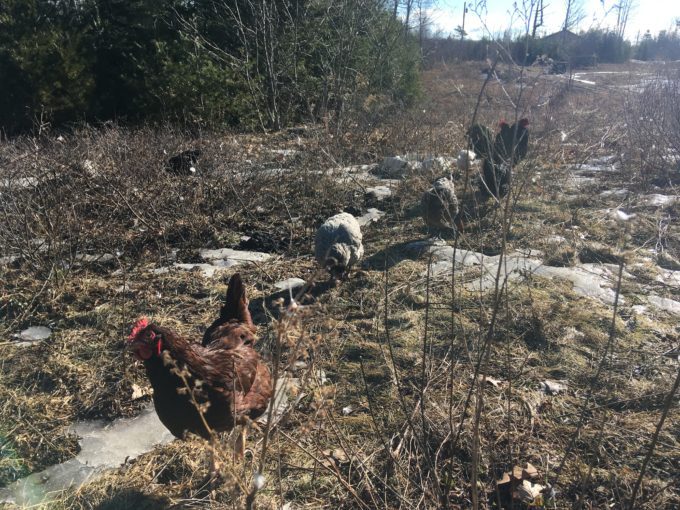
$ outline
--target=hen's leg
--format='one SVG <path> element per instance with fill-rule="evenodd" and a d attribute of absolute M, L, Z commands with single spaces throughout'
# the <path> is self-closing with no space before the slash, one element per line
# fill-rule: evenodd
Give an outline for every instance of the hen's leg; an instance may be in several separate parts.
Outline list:
<path fill-rule="evenodd" d="M 217 459 L 215 446 L 213 444 L 209 444 L 209 450 L 210 476 L 212 480 L 219 480 L 221 476 L 220 472 L 221 464 Z"/>
<path fill-rule="evenodd" d="M 235 443 L 234 452 L 234 456 L 235 460 L 243 460 L 244 456 L 246 441 L 247 429 L 247 425 L 244 423 L 239 426 L 240 428 Z"/>

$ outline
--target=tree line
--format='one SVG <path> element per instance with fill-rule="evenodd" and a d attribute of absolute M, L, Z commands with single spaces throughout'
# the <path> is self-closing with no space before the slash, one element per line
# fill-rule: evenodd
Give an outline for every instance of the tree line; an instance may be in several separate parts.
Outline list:
<path fill-rule="evenodd" d="M 83 121 L 120 121 L 124 122 L 175 121 L 197 125 L 228 125 L 246 129 L 276 129 L 302 120 L 340 117 L 361 95 L 383 94 L 400 104 L 410 103 L 418 94 L 420 54 L 414 37 L 405 31 L 402 21 L 384 0 L 3 0 L 0 4 L 0 126 L 6 135 L 29 129 L 38 121 L 48 120 L 55 125 Z"/>
<path fill-rule="evenodd" d="M 673 31 L 661 30 L 655 38 L 649 30 L 639 40 L 634 53 L 636 59 L 643 60 L 680 60 L 680 34 L 677 30 L 680 29 L 680 19 L 677 23 L 678 28 Z"/>
<path fill-rule="evenodd" d="M 524 35 L 512 38 L 509 33 L 499 37 L 474 40 L 450 37 L 446 38 L 430 37 L 425 42 L 423 50 L 427 64 L 432 65 L 442 61 L 465 60 L 483 60 L 495 54 L 495 48 L 503 47 L 516 63 L 530 65 L 540 58 L 548 57 L 558 61 L 568 62 L 576 67 L 591 65 L 595 63 L 622 63 L 632 58 L 642 60 L 680 60 L 680 34 L 678 30 L 670 31 L 663 30 L 655 37 L 648 31 L 633 44 L 615 31 L 592 29 L 580 33 L 565 42 L 558 36 L 549 38 Z"/>
<path fill-rule="evenodd" d="M 546 38 L 523 35 L 512 38 L 509 34 L 496 38 L 484 38 L 480 40 L 473 40 L 448 38 L 444 39 L 428 39 L 426 48 L 427 62 L 433 65 L 442 60 L 482 60 L 495 55 L 497 48 L 503 47 L 505 51 L 502 53 L 520 65 L 532 65 L 537 59 L 548 57 L 556 61 L 567 62 L 576 67 L 591 65 L 595 63 L 622 63 L 635 55 L 635 49 L 629 41 L 612 31 L 594 29 L 563 39 L 557 33 L 555 37 Z"/>

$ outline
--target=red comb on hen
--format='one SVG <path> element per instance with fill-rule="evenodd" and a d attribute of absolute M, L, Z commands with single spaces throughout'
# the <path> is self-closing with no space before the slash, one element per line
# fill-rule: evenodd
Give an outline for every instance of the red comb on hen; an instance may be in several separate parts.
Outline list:
<path fill-rule="evenodd" d="M 135 324 L 129 336 L 128 337 L 128 341 L 133 341 L 138 334 L 147 327 L 148 327 L 149 323 L 147 318 L 143 317 L 138 320 Z"/>
<path fill-rule="evenodd" d="M 501 127 L 505 126 L 509 126 L 508 122 L 504 119 L 503 119 L 499 122 L 498 126 Z"/>

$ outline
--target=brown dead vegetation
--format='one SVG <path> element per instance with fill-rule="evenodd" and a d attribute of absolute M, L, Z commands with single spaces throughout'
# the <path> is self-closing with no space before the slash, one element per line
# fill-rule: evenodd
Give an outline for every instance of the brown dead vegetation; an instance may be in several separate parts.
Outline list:
<path fill-rule="evenodd" d="M 260 508 L 436 508 L 470 508 L 474 492 L 481 508 L 528 508 L 528 502 L 502 494 L 496 483 L 517 466 L 534 465 L 538 475 L 531 480 L 557 489 L 547 508 L 565 508 L 582 499 L 584 508 L 625 507 L 679 365 L 662 354 L 678 344 L 677 319 L 663 312 L 644 314 L 632 310 L 649 292 L 678 299 L 678 290 L 659 281 L 660 271 L 646 250 L 656 247 L 679 260 L 678 205 L 648 207 L 639 199 L 649 183 L 648 168 L 641 172 L 624 110 L 633 97 L 618 87 L 637 76 L 634 68 L 597 90 L 575 87 L 529 70 L 524 77 L 525 91 L 515 111 L 531 118 L 530 158 L 517 169 L 508 217 L 499 206 L 480 205 L 457 246 L 489 255 L 540 248 L 548 265 L 566 267 L 582 262 L 619 264 L 634 276 L 623 281 L 621 302 L 612 326 L 612 307 L 577 294 L 568 281 L 535 277 L 512 283 L 500 294 L 463 289 L 459 274 L 427 278 L 427 259 L 406 254 L 404 243 L 426 237 L 415 208 L 428 181 L 415 173 L 396 186 L 394 195 L 378 205 L 388 215 L 364 229 L 367 263 L 346 283 L 321 293 L 311 290 L 290 343 L 277 360 L 284 367 L 304 360 L 308 371 L 323 370 L 330 381 L 322 386 L 312 377 L 299 389 L 306 395 L 271 434 L 263 472 L 268 482 L 257 498 Z M 312 282 L 320 278 L 311 254 L 314 228 L 326 217 L 341 210 L 364 212 L 368 204 L 360 180 L 339 181 L 334 171 L 345 165 L 377 162 L 384 156 L 406 153 L 456 156 L 482 84 L 477 64 L 448 65 L 425 73 L 426 100 L 418 108 L 380 117 L 376 100 L 340 135 L 315 127 L 264 135 L 206 134 L 194 139 L 172 130 L 78 129 L 67 135 L 5 141 L 0 146 L 1 178 L 31 186 L 3 188 L 1 255 L 20 254 L 17 260 L 1 267 L 0 420 L 2 431 L 0 481 L 4 483 L 75 455 L 78 441 L 66 431 L 74 420 L 133 416 L 150 398 L 133 399 L 133 386 L 148 385 L 123 348 L 129 326 L 140 314 L 197 339 L 216 313 L 226 284 L 191 272 L 152 273 L 175 260 L 194 262 L 197 248 L 239 246 L 242 236 L 258 232 L 264 249 L 276 255 L 269 262 L 239 268 L 246 283 L 265 356 L 275 358 L 281 315 L 271 297 L 273 283 L 295 275 Z M 226 482 L 211 493 L 203 484 L 207 469 L 205 442 L 176 442 L 157 448 L 52 503 L 51 508 L 243 507 L 262 453 L 262 438 L 256 434 L 253 458 L 227 468 Z M 676 479 L 680 464 L 677 402 L 671 410 L 648 465 L 636 508 L 676 508 L 680 503 Z M 566 167 L 613 154 L 620 160 L 620 170 L 577 191 L 568 191 Z M 500 84 L 492 83 L 482 97 L 479 119 L 490 125 L 516 114 Z M 196 145 L 203 151 L 197 177 L 179 178 L 162 171 L 166 157 Z M 33 324 L 49 324 L 56 333 L 46 343 L 24 349 L 14 347 L 11 334 Z M 638 214 L 624 229 L 601 212 L 621 207 Z M 114 255 L 105 262 L 79 260 L 79 253 Z M 541 388 L 545 381 L 560 381 L 564 389 L 554 394 Z M 626 197 L 598 194 L 618 187 L 630 190 Z M 230 460 L 227 444 L 219 449 Z M 294 348 L 302 337 L 306 349 Z M 549 237 L 561 236 L 556 248 Z"/>

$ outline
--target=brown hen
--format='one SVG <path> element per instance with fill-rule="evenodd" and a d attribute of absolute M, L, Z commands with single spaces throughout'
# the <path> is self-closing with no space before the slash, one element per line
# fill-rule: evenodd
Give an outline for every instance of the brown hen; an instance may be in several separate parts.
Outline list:
<path fill-rule="evenodd" d="M 255 419 L 264 413 L 272 394 L 272 383 L 269 370 L 253 347 L 255 340 L 255 328 L 248 310 L 245 289 L 239 275 L 235 273 L 230 280 L 226 300 L 219 317 L 206 333 L 203 345 L 188 340 L 167 329 L 142 319 L 137 322 L 128 339 L 130 347 L 137 358 L 143 361 L 153 392 L 154 406 L 161 422 L 178 438 L 183 438 L 188 431 L 208 439 L 212 432 L 231 430 L 234 426 L 248 421 L 245 417 Z M 240 448 L 242 455 L 245 437 L 242 432 Z"/>

